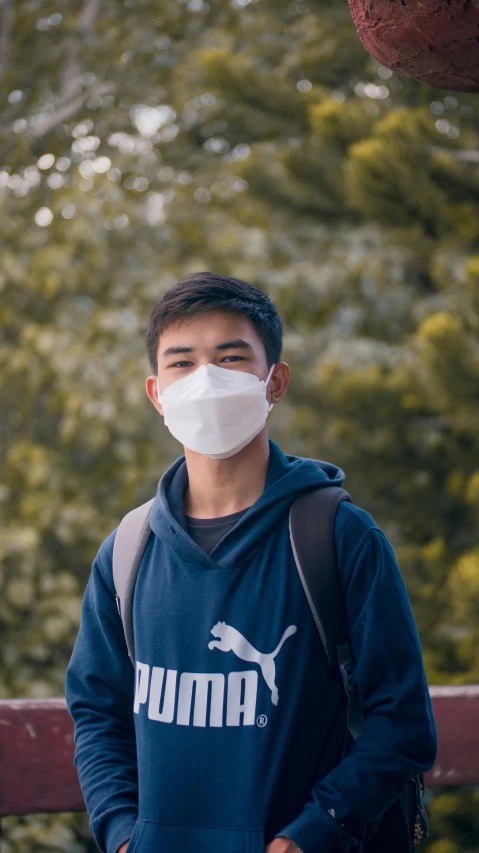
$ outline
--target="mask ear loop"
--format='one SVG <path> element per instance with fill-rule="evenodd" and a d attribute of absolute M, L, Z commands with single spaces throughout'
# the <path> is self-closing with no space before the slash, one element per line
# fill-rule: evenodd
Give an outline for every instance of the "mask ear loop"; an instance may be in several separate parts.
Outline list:
<path fill-rule="evenodd" d="M 276 363 L 274 363 L 271 368 L 268 375 L 266 380 L 265 381 L 265 394 L 270 379 L 273 372 L 274 368 L 276 365 Z M 268 413 L 271 412 L 272 409 L 274 405 L 272 402 L 269 406 Z"/>

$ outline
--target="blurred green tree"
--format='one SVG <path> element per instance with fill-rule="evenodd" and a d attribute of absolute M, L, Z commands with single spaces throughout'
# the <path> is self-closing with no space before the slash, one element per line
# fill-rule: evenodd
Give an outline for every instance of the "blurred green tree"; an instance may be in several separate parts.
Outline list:
<path fill-rule="evenodd" d="M 162 471 L 180 452 L 143 395 L 148 366 L 142 339 L 149 312 L 158 294 L 184 274 L 203 268 L 233 274 L 265 288 L 276 301 L 286 320 L 286 358 L 294 368 L 290 397 L 272 415 L 273 436 L 290 452 L 331 460 L 344 468 L 353 500 L 371 512 L 390 538 L 409 589 L 421 637 L 430 684 L 479 681 L 479 392 L 479 113 L 475 96 L 446 94 L 398 77 L 368 57 L 355 34 L 347 6 L 330 0 L 181 2 L 67 0 L 60 7 L 51 0 L 31 0 L 21 4 L 2 3 L 0 83 L 2 97 L 0 192 L 2 252 L 0 256 L 1 380 L 0 463 L 2 696 L 61 696 L 92 556 L 125 511 L 153 494 Z M 64 851 L 86 853 L 95 849 L 83 815 L 4 820 L 5 853 Z M 478 850 L 477 795 L 447 793 L 433 799 L 432 853 Z"/>

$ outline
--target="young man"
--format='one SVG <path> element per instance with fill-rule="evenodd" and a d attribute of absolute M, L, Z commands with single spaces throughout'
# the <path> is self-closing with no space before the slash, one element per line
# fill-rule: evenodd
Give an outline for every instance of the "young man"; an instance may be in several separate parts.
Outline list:
<path fill-rule="evenodd" d="M 171 432 L 184 446 L 184 454 L 162 476 L 150 516 L 151 531 L 136 583 L 133 606 L 136 667 L 131 666 L 116 602 L 112 574 L 112 552 L 116 530 L 101 544 L 86 588 L 80 628 L 66 676 L 66 698 L 75 726 L 75 761 L 96 841 L 105 853 L 298 853 L 335 853 L 360 850 L 367 826 L 395 801 L 411 775 L 430 769 L 436 757 L 436 735 L 417 630 L 392 547 L 369 513 L 349 502 L 339 503 L 335 519 L 335 543 L 356 666 L 355 673 L 366 723 L 355 743 L 347 732 L 345 696 L 340 675 L 329 667 L 294 561 L 288 530 L 289 506 L 304 491 L 342 484 L 346 475 L 334 464 L 285 455 L 268 437 L 267 413 L 286 394 L 291 372 L 281 359 L 282 323 L 275 307 L 261 291 L 246 282 L 210 273 L 197 273 L 172 286 L 153 307 L 146 343 L 153 371 L 146 381 L 146 393 Z"/>

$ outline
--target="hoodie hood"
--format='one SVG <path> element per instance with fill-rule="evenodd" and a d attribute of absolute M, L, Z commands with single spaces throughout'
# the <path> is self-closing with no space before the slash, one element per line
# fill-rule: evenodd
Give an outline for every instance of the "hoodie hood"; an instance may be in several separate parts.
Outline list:
<path fill-rule="evenodd" d="M 284 454 L 273 441 L 269 440 L 270 451 L 264 489 L 261 495 L 240 520 L 217 544 L 208 556 L 187 534 L 183 505 L 184 494 L 188 485 L 188 476 L 185 456 L 178 458 L 162 476 L 152 508 L 150 523 L 153 532 L 183 560 L 201 569 L 233 569 L 249 558 L 271 530 L 289 510 L 292 503 L 302 492 L 323 487 L 342 486 L 345 476 L 343 470 L 332 463 Z"/>

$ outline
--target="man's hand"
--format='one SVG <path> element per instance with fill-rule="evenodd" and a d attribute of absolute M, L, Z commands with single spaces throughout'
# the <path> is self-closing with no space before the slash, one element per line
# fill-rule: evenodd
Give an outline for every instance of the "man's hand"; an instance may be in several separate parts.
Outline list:
<path fill-rule="evenodd" d="M 130 842 L 124 842 L 126 843 L 122 844 L 120 848 L 119 847 L 117 853 L 126 853 L 128 847 L 128 843 Z"/>
<path fill-rule="evenodd" d="M 298 853 L 298 851 L 302 852 L 290 839 L 282 836 L 279 836 L 272 841 L 265 849 L 265 853 Z"/>

